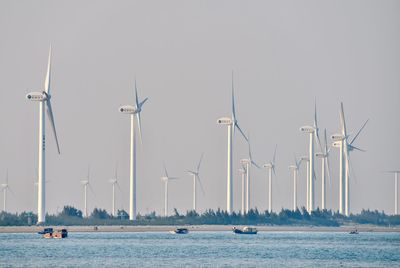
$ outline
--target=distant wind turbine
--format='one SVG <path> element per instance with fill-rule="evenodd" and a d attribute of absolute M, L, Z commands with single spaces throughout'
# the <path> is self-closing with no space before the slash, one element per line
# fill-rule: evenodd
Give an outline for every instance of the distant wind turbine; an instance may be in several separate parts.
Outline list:
<path fill-rule="evenodd" d="M 7 210 L 7 191 L 8 191 L 12 192 L 10 186 L 9 188 L 8 171 L 7 169 L 6 174 L 5 183 L 4 183 L 0 185 L 2 189 L 3 193 L 3 211 L 6 212 Z"/>
<path fill-rule="evenodd" d="M 263 165 L 264 169 L 265 167 L 268 172 L 269 178 L 269 184 L 268 182 L 269 188 L 269 195 L 268 210 L 270 214 L 272 211 L 272 172 L 276 175 L 275 171 L 275 167 L 276 153 L 277 146 L 276 144 L 273 156 L 273 158 L 270 162 Z"/>
<path fill-rule="evenodd" d="M 227 156 L 228 154 L 227 161 L 227 211 L 229 214 L 233 212 L 233 176 L 232 172 L 233 168 L 232 159 L 233 149 L 233 145 L 232 141 L 235 130 L 237 128 L 245 139 L 247 142 L 247 138 L 241 129 L 238 123 L 235 110 L 234 92 L 233 75 L 232 71 L 232 113 L 231 117 L 224 117 L 217 119 L 217 123 L 221 125 L 228 125 L 228 151 Z"/>
<path fill-rule="evenodd" d="M 165 164 L 164 165 L 164 170 L 165 174 L 161 179 L 164 183 L 165 187 L 164 202 L 164 216 L 167 217 L 168 215 L 168 184 L 169 180 L 175 180 L 180 178 L 174 177 L 170 177 L 168 174 Z"/>
<path fill-rule="evenodd" d="M 88 217 L 88 211 L 87 194 L 87 189 L 90 188 L 90 189 L 93 193 L 93 190 L 90 183 L 90 165 L 88 168 L 87 177 L 82 180 L 81 179 L 81 183 L 84 187 L 84 217 Z"/>
<path fill-rule="evenodd" d="M 296 155 L 294 159 L 295 161 L 295 165 L 293 165 L 289 166 L 289 169 L 293 171 L 293 211 L 297 210 L 298 207 L 297 202 L 297 183 L 299 171 L 301 160 L 298 161 L 296 157 Z"/>
<path fill-rule="evenodd" d="M 307 184 L 309 188 L 307 192 L 308 192 L 308 203 L 307 209 L 309 213 L 315 209 L 314 178 L 315 180 L 314 163 L 314 138 L 316 139 L 319 145 L 320 145 L 319 137 L 318 133 L 317 116 L 316 102 L 315 101 L 314 118 L 314 122 L 313 126 L 304 126 L 300 128 L 300 131 L 304 133 L 308 133 L 310 141 L 309 142 L 309 177 L 307 178 L 308 182 Z"/>
<path fill-rule="evenodd" d="M 203 188 L 199 174 L 200 167 L 203 157 L 204 154 L 202 154 L 200 158 L 199 162 L 197 166 L 196 171 L 194 171 L 188 170 L 188 173 L 193 176 L 193 210 L 196 211 L 196 186 L 198 180 L 202 193 L 204 194 L 204 188 Z"/>
<path fill-rule="evenodd" d="M 398 215 L 399 214 L 398 211 L 398 175 L 400 172 L 400 170 L 395 170 L 397 171 L 387 171 L 387 173 L 391 173 L 395 175 L 395 183 L 394 187 L 395 195 L 395 204 L 394 209 L 395 207 L 394 215 Z"/>
<path fill-rule="evenodd" d="M 341 129 L 341 133 L 332 135 L 331 137 L 334 142 L 332 146 L 335 147 L 339 147 L 340 149 L 339 155 L 340 155 L 339 163 L 340 167 L 339 178 L 339 213 L 344 214 L 349 217 L 350 213 L 350 187 L 349 183 L 350 161 L 350 151 L 356 150 L 364 152 L 364 150 L 354 146 L 353 144 L 366 125 L 368 123 L 369 119 L 365 122 L 350 142 L 348 142 L 349 134 L 348 136 L 347 130 L 344 113 L 343 103 L 341 103 L 340 115 Z"/>
<path fill-rule="evenodd" d="M 251 208 L 251 203 L 250 205 L 251 199 L 251 185 L 250 174 L 251 166 L 253 165 L 260 169 L 260 166 L 253 160 L 251 152 L 250 139 L 247 140 L 248 146 L 248 158 L 246 159 L 242 159 L 241 162 L 244 167 L 245 165 L 246 177 L 246 206 L 245 210 L 247 214 Z"/>
<path fill-rule="evenodd" d="M 113 179 L 109 180 L 112 186 L 112 214 L 114 217 L 119 216 L 116 213 L 116 194 L 115 190 L 116 186 L 120 187 L 118 181 L 118 169 L 116 165 L 115 170 L 115 174 Z"/>
<path fill-rule="evenodd" d="M 37 225 L 45 223 L 46 208 L 45 201 L 45 135 L 45 118 L 44 111 L 46 106 L 47 110 L 48 119 L 49 119 L 56 143 L 58 152 L 60 155 L 60 150 L 57 136 L 51 102 L 50 88 L 51 64 L 51 45 L 50 47 L 48 61 L 47 73 L 45 78 L 44 87 L 41 92 L 32 92 L 27 94 L 26 97 L 28 100 L 35 101 L 39 101 L 39 142 L 38 165 L 38 220 Z"/>
<path fill-rule="evenodd" d="M 245 165 L 241 165 L 244 166 L 240 169 L 238 169 L 241 175 L 241 214 L 243 215 L 245 212 L 245 200 L 246 196 L 245 192 L 246 188 L 245 183 L 245 177 L 247 172 L 246 171 L 246 167 Z"/>
<path fill-rule="evenodd" d="M 136 207 L 137 207 L 136 192 L 137 191 L 136 186 L 136 146 L 135 123 L 135 115 L 136 115 L 138 130 L 139 130 L 140 140 L 142 143 L 141 121 L 140 112 L 141 114 L 143 104 L 149 99 L 147 98 L 140 102 L 139 101 L 137 90 L 136 79 L 135 80 L 135 106 L 129 105 L 120 106 L 119 111 L 125 114 L 129 114 L 131 118 L 131 128 L 130 151 L 130 198 L 129 204 L 130 208 L 129 217 L 130 220 L 136 220 L 136 216 L 137 212 Z"/>
<path fill-rule="evenodd" d="M 306 205 L 307 213 L 309 210 L 310 203 L 309 196 L 309 179 L 308 181 L 310 170 L 309 161 L 309 157 L 305 156 L 304 155 L 301 159 L 300 163 L 305 162 L 306 164 L 306 171 L 307 169 L 306 178 Z"/>
<path fill-rule="evenodd" d="M 330 180 L 330 172 L 329 157 L 329 153 L 330 149 L 328 149 L 327 137 L 326 132 L 326 128 L 324 131 L 324 147 L 322 148 L 322 152 L 320 152 L 316 153 L 316 157 L 321 158 L 322 165 L 321 168 L 322 172 L 321 187 L 322 187 L 321 194 L 321 208 L 322 210 L 326 209 L 326 172 L 327 172 L 329 180 Z"/>

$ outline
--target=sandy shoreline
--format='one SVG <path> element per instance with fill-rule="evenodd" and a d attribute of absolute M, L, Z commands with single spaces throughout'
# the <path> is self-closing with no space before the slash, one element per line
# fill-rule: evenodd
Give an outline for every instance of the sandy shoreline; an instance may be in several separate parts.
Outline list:
<path fill-rule="evenodd" d="M 174 229 L 178 226 L 49 226 L 56 229 L 65 228 L 70 232 L 167 232 Z M 261 232 L 347 232 L 354 230 L 355 226 L 327 227 L 297 226 L 257 226 L 257 229 Z M 208 232 L 231 231 L 233 226 L 229 225 L 191 225 L 189 226 L 180 226 L 178 227 L 186 227 L 192 232 L 201 232 L 203 231 Z M 4 226 L 0 228 L 0 233 L 35 233 L 43 229 L 43 227 L 33 226 Z M 371 226 L 365 225 L 367 226 L 357 226 L 357 230 L 360 232 L 400 232 L 400 227 L 387 227 Z M 240 225 L 235 227 L 241 227 Z"/>

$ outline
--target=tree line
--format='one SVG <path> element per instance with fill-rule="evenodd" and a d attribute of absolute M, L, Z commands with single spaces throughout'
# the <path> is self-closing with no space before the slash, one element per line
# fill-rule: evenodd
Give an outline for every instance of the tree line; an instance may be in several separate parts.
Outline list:
<path fill-rule="evenodd" d="M 251 209 L 247 214 L 242 214 L 234 212 L 230 214 L 223 210 L 219 209 L 215 210 L 209 209 L 200 214 L 192 210 L 181 214 L 175 208 L 173 215 L 167 217 L 159 216 L 154 212 L 144 215 L 138 215 L 136 221 L 130 221 L 128 213 L 123 210 L 118 210 L 117 216 L 110 215 L 105 209 L 95 208 L 87 218 L 83 217 L 82 211 L 72 206 L 64 206 L 60 213 L 53 215 L 46 214 L 46 225 L 154 225 L 260 225 L 285 225 L 308 226 L 329 226 L 333 227 L 352 224 L 371 224 L 379 226 L 400 226 L 400 215 L 387 215 L 383 212 L 368 210 L 363 210 L 358 214 L 352 214 L 348 217 L 331 210 L 322 210 L 318 209 L 310 213 L 303 207 L 294 211 L 287 209 L 283 209 L 279 212 L 271 212 L 265 211 L 261 212 L 256 209 Z M 32 212 L 12 213 L 0 212 L 0 226 L 21 226 L 34 225 L 37 221 L 37 215 Z"/>

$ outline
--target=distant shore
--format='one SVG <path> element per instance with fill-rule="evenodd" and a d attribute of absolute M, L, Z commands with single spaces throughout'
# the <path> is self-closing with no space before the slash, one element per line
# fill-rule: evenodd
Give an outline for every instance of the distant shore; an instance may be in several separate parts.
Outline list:
<path fill-rule="evenodd" d="M 360 232 L 400 232 L 400 227 L 384 227 L 368 225 L 346 226 L 337 227 L 303 226 L 267 226 L 256 226 L 260 232 L 349 232 L 352 230 L 356 229 Z M 98 226 L 47 226 L 57 229 L 65 228 L 70 232 L 167 232 L 174 229 L 178 226 L 104 226 L 100 225 Z M 187 226 L 179 226 L 180 227 L 186 227 L 192 232 L 210 232 L 231 231 L 234 225 L 189 225 Z M 0 226 L 0 233 L 36 233 L 44 228 L 39 226 Z M 239 228 L 243 226 L 235 226 Z"/>

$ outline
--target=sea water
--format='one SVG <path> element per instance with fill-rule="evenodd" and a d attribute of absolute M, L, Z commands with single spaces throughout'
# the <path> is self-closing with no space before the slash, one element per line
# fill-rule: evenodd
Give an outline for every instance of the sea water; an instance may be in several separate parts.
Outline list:
<path fill-rule="evenodd" d="M 0 267 L 400 267 L 400 233 L 361 233 L 357 235 L 351 235 L 347 233 L 325 232 L 261 232 L 256 235 L 238 235 L 231 232 L 194 232 L 184 235 L 156 232 L 132 233 L 123 232 L 119 233 L 69 233 L 68 239 L 43 239 L 39 234 L 0 234 Z"/>

